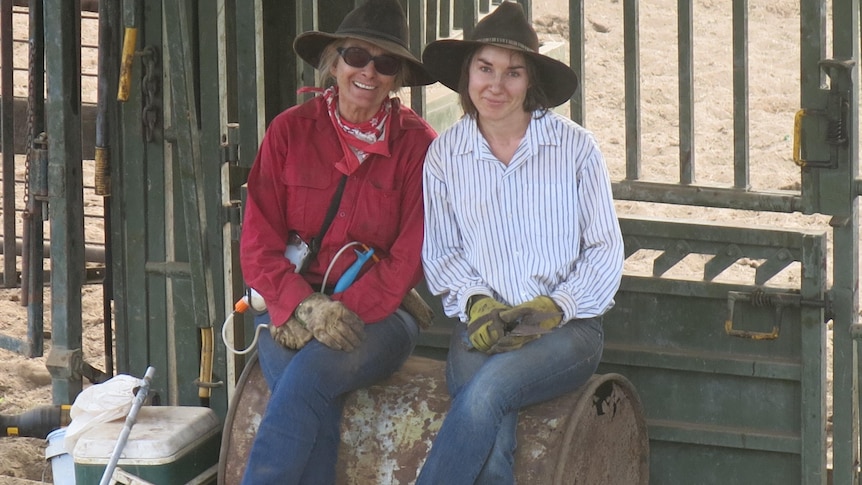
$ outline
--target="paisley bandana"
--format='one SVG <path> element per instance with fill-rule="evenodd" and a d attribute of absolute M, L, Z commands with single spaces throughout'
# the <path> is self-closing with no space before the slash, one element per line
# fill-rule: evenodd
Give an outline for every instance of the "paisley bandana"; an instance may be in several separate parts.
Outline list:
<path fill-rule="evenodd" d="M 388 119 L 391 112 L 392 100 L 387 97 L 381 105 L 379 110 L 370 120 L 359 123 L 352 123 L 342 118 L 338 112 L 338 89 L 336 85 L 326 89 L 307 87 L 299 88 L 298 93 L 312 92 L 322 96 L 326 103 L 331 122 L 336 130 L 345 157 L 336 163 L 336 168 L 341 172 L 347 175 L 354 173 L 370 154 L 377 154 L 388 157 L 390 153 L 387 141 Z"/>

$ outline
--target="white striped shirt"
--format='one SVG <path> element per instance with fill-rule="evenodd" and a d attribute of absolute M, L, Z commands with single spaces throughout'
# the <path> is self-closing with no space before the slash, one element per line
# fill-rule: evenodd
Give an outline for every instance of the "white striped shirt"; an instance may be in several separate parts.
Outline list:
<path fill-rule="evenodd" d="M 468 320 L 464 311 L 468 297 L 479 294 L 489 295 L 508 305 L 517 305 L 541 295 L 549 295 L 564 312 L 564 321 L 601 315 L 612 307 L 621 279 L 624 258 L 622 238 L 614 207 L 609 176 L 603 157 L 592 134 L 575 122 L 549 111 L 543 118 L 533 118 L 509 165 L 505 165 L 492 154 L 474 119 L 464 116 L 432 142 L 427 153 L 424 168 L 425 233 L 422 255 L 427 284 L 432 293 L 442 295 L 444 311 L 448 316 Z"/>

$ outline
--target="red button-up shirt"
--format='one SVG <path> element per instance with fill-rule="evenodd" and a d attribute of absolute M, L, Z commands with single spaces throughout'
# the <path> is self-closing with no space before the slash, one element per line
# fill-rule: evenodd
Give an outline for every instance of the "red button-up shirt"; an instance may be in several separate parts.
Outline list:
<path fill-rule="evenodd" d="M 245 206 L 241 240 L 241 264 L 245 282 L 264 297 L 273 324 L 279 326 L 287 321 L 298 304 L 314 291 L 319 291 L 327 269 L 338 251 L 346 244 L 356 240 L 374 249 L 379 262 L 368 261 L 352 285 L 331 298 L 341 301 L 367 323 L 378 322 L 396 310 L 405 294 L 418 283 L 422 275 L 421 254 L 423 231 L 422 167 L 427 148 L 437 133 L 414 112 L 394 100 L 388 131 L 391 157 L 372 155 L 347 179 L 340 205 L 322 242 L 319 253 L 302 275 L 295 273 L 295 266 L 284 257 L 288 234 L 295 230 L 306 243 L 318 235 L 342 174 L 334 166 L 344 155 L 322 99 L 316 98 L 282 112 L 270 124 L 248 178 L 248 199 Z M 326 285 L 332 287 L 356 259 L 353 246 L 338 257 L 327 278 Z"/>

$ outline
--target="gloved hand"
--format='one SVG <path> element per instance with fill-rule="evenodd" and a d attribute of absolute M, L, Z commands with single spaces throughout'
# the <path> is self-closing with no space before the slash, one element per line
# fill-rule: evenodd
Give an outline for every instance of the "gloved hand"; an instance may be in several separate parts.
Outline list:
<path fill-rule="evenodd" d="M 340 302 L 331 300 L 328 296 L 322 293 L 312 293 L 297 306 L 294 315 L 312 334 L 318 341 L 331 348 L 337 350 L 351 351 L 357 347 L 364 338 L 364 330 L 365 324 L 359 317 Z"/>
<path fill-rule="evenodd" d="M 277 327 L 273 325 L 269 326 L 270 333 L 273 339 L 278 343 L 287 348 L 297 350 L 302 348 L 307 342 L 311 340 L 313 336 L 311 332 L 303 326 L 295 317 L 291 317 L 285 324 Z"/>
<path fill-rule="evenodd" d="M 563 312 L 550 297 L 540 296 L 507 310 L 500 311 L 499 317 L 508 331 L 488 349 L 487 353 L 492 354 L 500 353 L 518 349 L 529 342 L 538 339 L 541 335 L 550 331 L 558 326 L 562 318 Z"/>
<path fill-rule="evenodd" d="M 561 323 L 563 312 L 555 302 L 548 296 L 539 296 L 531 300 L 515 306 L 510 309 L 500 312 L 499 317 L 512 329 L 512 333 L 516 335 L 540 334 L 547 333 L 542 330 L 550 330 L 557 327 Z"/>
<path fill-rule="evenodd" d="M 469 321 L 467 329 L 467 336 L 474 348 L 481 351 L 486 352 L 505 334 L 505 324 L 499 317 L 501 311 L 510 309 L 509 306 L 497 301 L 493 298 L 486 296 L 479 299 L 469 308 Z"/>

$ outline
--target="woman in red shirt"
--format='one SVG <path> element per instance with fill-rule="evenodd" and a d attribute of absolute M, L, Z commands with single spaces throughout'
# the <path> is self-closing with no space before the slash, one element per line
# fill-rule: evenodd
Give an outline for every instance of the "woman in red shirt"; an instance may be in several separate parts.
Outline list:
<path fill-rule="evenodd" d="M 249 457 L 243 483 L 334 483 L 343 395 L 385 378 L 398 369 L 413 350 L 419 331 L 416 320 L 398 307 L 410 290 L 420 281 L 422 270 L 420 253 L 423 237 L 422 164 L 428 146 L 436 134 L 428 124 L 391 94 L 403 87 L 430 84 L 434 80 L 409 50 L 406 16 L 396 0 L 370 0 L 347 15 L 335 33 L 307 32 L 297 36 L 293 48 L 302 59 L 321 70 L 326 88 L 314 89 L 319 95 L 278 115 L 268 128 L 248 180 L 248 194 L 241 241 L 241 262 L 245 281 L 266 300 L 271 332 L 262 334 L 258 350 L 262 369 L 272 393 Z M 361 266 L 352 284 L 349 269 Z M 374 253 L 364 264 L 357 259 Z"/>

